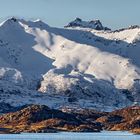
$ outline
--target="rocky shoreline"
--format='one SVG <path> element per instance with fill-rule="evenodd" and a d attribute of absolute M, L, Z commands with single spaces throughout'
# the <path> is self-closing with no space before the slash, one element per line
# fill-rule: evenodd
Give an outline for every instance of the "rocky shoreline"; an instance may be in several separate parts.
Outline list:
<path fill-rule="evenodd" d="M 24 132 L 33 133 L 47 133 L 49 132 L 54 133 L 62 131 L 71 132 L 101 132 L 102 130 L 115 131 L 129 131 L 133 133 L 140 134 L 140 107 L 138 106 L 133 106 L 118 110 L 111 112 L 101 112 L 94 110 L 89 109 L 91 110 L 84 109 L 78 110 L 72 111 L 74 110 L 61 110 L 51 109 L 48 107 L 44 105 L 31 105 L 23 107 L 22 107 L 18 110 L 14 112 L 10 112 L 2 115 L 0 117 L 0 133 L 20 133 Z"/>

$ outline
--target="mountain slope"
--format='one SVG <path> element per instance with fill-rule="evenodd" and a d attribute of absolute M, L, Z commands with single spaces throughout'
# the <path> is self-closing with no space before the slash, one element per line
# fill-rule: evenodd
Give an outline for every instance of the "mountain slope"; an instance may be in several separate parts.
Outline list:
<path fill-rule="evenodd" d="M 86 112 L 89 113 L 85 115 L 86 111 L 85 112 L 81 112 L 83 117 L 81 117 L 77 114 L 69 113 L 54 109 L 50 109 L 49 107 L 42 105 L 43 106 L 37 105 L 31 105 L 24 107 L 23 108 L 15 112 L 5 114 L 0 116 L 0 124 L 1 130 L 0 128 L 0 133 L 21 133 L 25 132 L 25 133 L 29 132 L 34 133 L 41 133 L 66 131 L 73 132 L 100 132 L 102 129 L 102 127 L 100 123 L 92 122 L 87 119 L 92 119 L 90 118 L 91 116 L 93 121 L 94 120 L 103 114 L 103 113 L 98 112 L 98 113 L 91 110 L 91 112 Z"/>
<path fill-rule="evenodd" d="M 50 109 L 50 108 L 44 105 L 26 105 L 28 106 L 23 106 L 20 108 L 12 112 L 4 114 L 0 116 L 0 133 L 21 133 L 26 132 L 24 133 L 30 132 L 34 133 L 34 132 L 38 133 L 57 132 L 61 131 L 72 132 L 99 132 L 103 130 L 118 131 L 129 131 L 135 133 L 140 134 L 140 107 L 138 106 L 133 106 L 125 108 L 111 112 L 100 112 L 92 109 L 70 110 L 65 109 L 65 110 Z"/>
<path fill-rule="evenodd" d="M 138 26 L 116 31 L 102 30 L 98 30 L 89 26 L 84 28 L 78 25 L 76 27 L 58 28 L 51 27 L 39 20 L 35 21 L 26 21 L 22 19 L 11 18 L 0 24 L 0 68 L 1 88 L 7 90 L 1 94 L 2 98 L 2 102 L 13 104 L 15 106 L 29 104 L 36 102 L 39 104 L 45 104 L 54 108 L 68 107 L 73 108 L 73 107 L 80 108 L 96 108 L 100 110 L 111 110 L 124 107 L 140 101 L 139 90 L 140 64 L 139 60 L 140 42 L 140 29 Z M 9 93 L 14 91 L 12 87 L 21 91 L 19 95 L 14 95 L 14 98 L 20 98 L 18 104 Z M 10 98 L 7 102 L 4 94 L 10 96 Z M 23 96 L 26 101 L 21 101 Z M 35 97 L 40 95 L 39 99 Z M 8 87 L 7 85 L 13 85 Z"/>

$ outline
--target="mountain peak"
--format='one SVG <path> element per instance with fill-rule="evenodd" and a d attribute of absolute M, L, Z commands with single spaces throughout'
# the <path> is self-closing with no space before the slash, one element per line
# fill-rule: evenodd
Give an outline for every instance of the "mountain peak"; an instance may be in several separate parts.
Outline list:
<path fill-rule="evenodd" d="M 6 29 L 7 30 L 9 30 L 9 28 L 13 30 L 14 28 L 16 30 L 23 29 L 24 26 L 29 27 L 34 28 L 32 27 L 36 28 L 45 29 L 49 27 L 50 26 L 41 20 L 39 19 L 33 21 L 31 20 L 26 20 L 18 18 L 12 17 L 7 19 L 1 23 L 0 22 L 0 26 Z"/>
<path fill-rule="evenodd" d="M 17 22 L 17 18 L 13 17 L 11 17 L 10 20 L 14 22 Z"/>
<path fill-rule="evenodd" d="M 17 18 L 13 16 L 14 17 L 11 17 L 6 20 L 4 21 L 6 22 L 13 23 L 17 23 L 21 20 Z"/>
<path fill-rule="evenodd" d="M 9 25 L 15 26 L 19 24 L 20 19 L 14 18 L 16 17 L 12 17 L 5 20 L 5 21 L 0 24 L 0 26 L 8 26 L 6 25 L 10 26 Z"/>
<path fill-rule="evenodd" d="M 97 20 L 85 21 L 81 20 L 83 19 L 77 18 L 75 20 L 71 22 L 66 26 L 64 27 L 79 27 L 86 28 L 90 28 L 98 30 L 111 30 L 109 28 L 105 27 L 104 28 L 100 20 L 96 19 Z"/>

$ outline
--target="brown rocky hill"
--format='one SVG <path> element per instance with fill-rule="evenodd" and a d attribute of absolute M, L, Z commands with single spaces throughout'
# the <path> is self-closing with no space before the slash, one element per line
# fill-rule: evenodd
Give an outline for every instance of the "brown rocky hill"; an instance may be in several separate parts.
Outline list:
<path fill-rule="evenodd" d="M 119 110 L 117 110 L 107 114 L 107 115 L 101 117 L 96 120 L 96 122 L 98 122 L 102 123 L 102 124 L 104 128 L 104 129 L 109 130 L 117 131 L 120 130 L 130 131 L 138 133 L 140 132 L 140 107 L 138 106 L 131 106 L 133 107 L 129 107 Z"/>
<path fill-rule="evenodd" d="M 73 114 L 71 113 L 63 112 L 59 110 L 51 109 L 46 106 L 42 105 L 31 105 L 29 106 L 24 108 L 19 111 L 5 114 L 0 116 L 0 131 L 3 132 L 6 130 L 6 133 L 10 133 L 29 132 L 48 132 L 67 131 L 77 131 L 75 132 L 89 131 L 91 132 L 100 131 L 102 127 L 99 123 L 94 122 L 90 123 L 87 121 L 80 118 L 74 112 Z"/>
<path fill-rule="evenodd" d="M 100 112 L 93 110 L 89 110 L 85 109 L 77 110 L 62 109 L 62 110 L 51 109 L 46 106 L 42 105 L 30 105 L 28 106 L 23 107 L 18 111 L 9 113 L 1 115 L 0 118 L 0 132 L 3 133 L 10 133 L 31 132 L 56 132 L 61 131 L 82 132 L 99 132 L 102 130 L 121 131 L 119 130 L 130 131 L 136 133 L 140 133 L 140 108 L 139 106 L 135 106 L 129 107 L 111 112 L 106 113 L 104 112 Z"/>

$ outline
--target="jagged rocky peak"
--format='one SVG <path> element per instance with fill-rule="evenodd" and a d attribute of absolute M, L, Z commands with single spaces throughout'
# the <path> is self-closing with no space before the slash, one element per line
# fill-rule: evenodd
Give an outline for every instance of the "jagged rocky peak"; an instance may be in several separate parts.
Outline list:
<path fill-rule="evenodd" d="M 4 22 L 15 23 L 19 22 L 19 19 L 15 17 L 11 17 Z"/>
<path fill-rule="evenodd" d="M 6 19 L 5 21 L 0 24 L 2 27 L 13 26 L 17 27 L 18 24 L 19 26 L 20 19 L 13 17 Z"/>
<path fill-rule="evenodd" d="M 138 25 L 132 25 L 127 28 L 131 29 L 140 28 L 140 26 Z"/>
<path fill-rule="evenodd" d="M 129 27 L 125 28 L 118 29 L 113 32 L 119 32 L 127 30 L 140 29 L 140 26 L 138 25 L 130 25 Z"/>
<path fill-rule="evenodd" d="M 11 21 L 16 22 L 17 20 L 14 16 L 13 18 L 12 16 Z"/>
<path fill-rule="evenodd" d="M 83 19 L 77 18 L 75 20 L 71 22 L 66 26 L 64 27 L 79 27 L 86 28 L 90 28 L 98 30 L 112 30 L 108 28 L 103 26 L 101 22 L 99 21 L 101 20 L 97 20 L 85 21 L 81 20 Z"/>

